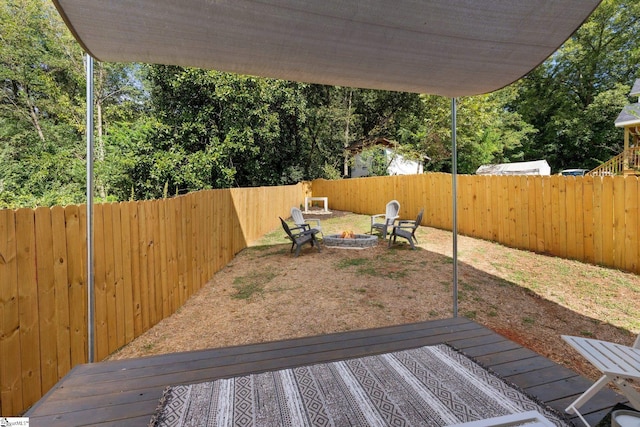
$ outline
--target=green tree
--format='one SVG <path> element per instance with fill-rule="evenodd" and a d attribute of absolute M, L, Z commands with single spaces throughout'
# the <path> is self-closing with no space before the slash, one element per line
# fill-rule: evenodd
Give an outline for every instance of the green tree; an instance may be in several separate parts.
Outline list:
<path fill-rule="evenodd" d="M 457 132 L 458 172 L 472 174 L 482 164 L 505 162 L 522 159 L 522 153 L 518 150 L 530 137 L 535 132 L 532 126 L 525 122 L 518 113 L 509 110 L 504 107 L 516 95 L 514 88 L 508 87 L 494 93 L 470 97 L 462 97 L 457 100 Z M 424 94 L 421 98 L 425 116 L 421 127 L 411 131 L 413 150 L 431 159 L 426 166 L 428 170 L 451 172 L 451 99 Z"/>
<path fill-rule="evenodd" d="M 3 166 L 0 171 L 0 203 L 6 207 L 63 204 L 82 200 L 83 186 L 81 135 L 84 114 L 79 100 L 83 91 L 82 54 L 51 3 L 40 0 L 12 0 L 0 3 L 0 84 L 2 88 L 0 103 L 0 162 Z"/>
<path fill-rule="evenodd" d="M 150 67 L 149 74 L 153 111 L 160 124 L 152 140 L 154 165 L 143 181 L 156 189 L 147 188 L 141 196 L 148 197 L 161 191 L 165 184 L 182 192 L 205 188 L 221 188 L 233 186 L 249 186 L 287 184 L 302 178 L 299 166 L 303 143 L 300 130 L 305 119 L 305 100 L 301 95 L 302 85 L 297 83 L 230 74 L 214 71 L 158 65 Z"/>
<path fill-rule="evenodd" d="M 640 3 L 634 0 L 605 0 L 576 32 L 553 56 L 523 79 L 518 86 L 519 95 L 511 104 L 511 108 L 517 112 L 538 131 L 534 138 L 522 148 L 527 159 L 542 158 L 547 159 L 553 169 L 572 167 L 592 168 L 621 151 L 622 141 L 622 131 L 614 127 L 614 121 L 623 106 L 629 102 L 626 95 L 637 74 L 637 66 L 640 60 L 640 48 L 637 43 L 640 36 Z"/>

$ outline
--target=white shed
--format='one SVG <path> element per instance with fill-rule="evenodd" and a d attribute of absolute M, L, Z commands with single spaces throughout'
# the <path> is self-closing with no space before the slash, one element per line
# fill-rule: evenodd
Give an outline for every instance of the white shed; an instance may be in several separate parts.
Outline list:
<path fill-rule="evenodd" d="M 423 163 L 418 161 L 408 159 L 397 152 L 397 143 L 384 138 L 380 138 L 367 144 L 362 142 L 357 143 L 348 148 L 352 152 L 354 161 L 350 171 L 351 178 L 371 176 L 372 157 L 364 155 L 362 150 L 366 147 L 378 147 L 383 154 L 387 164 L 387 171 L 388 175 L 402 175 L 419 174 L 423 173 Z"/>
<path fill-rule="evenodd" d="M 546 160 L 536 160 L 538 161 L 518 162 L 500 164 L 482 165 L 477 169 L 476 174 L 481 175 L 551 175 L 551 169 Z"/>

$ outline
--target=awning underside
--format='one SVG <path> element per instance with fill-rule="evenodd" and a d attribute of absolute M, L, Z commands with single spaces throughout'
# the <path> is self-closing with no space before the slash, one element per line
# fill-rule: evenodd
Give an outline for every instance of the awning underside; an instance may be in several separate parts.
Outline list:
<path fill-rule="evenodd" d="M 600 0 L 453 0 L 324 0 L 320 1 L 276 0 L 253 1 L 249 0 L 54 0 L 63 17 L 85 49 L 97 59 L 112 62 L 142 62 L 181 65 L 313 83 L 434 94 L 452 97 L 485 93 L 504 87 L 523 76 L 551 55 L 580 25 L 598 4 Z"/>

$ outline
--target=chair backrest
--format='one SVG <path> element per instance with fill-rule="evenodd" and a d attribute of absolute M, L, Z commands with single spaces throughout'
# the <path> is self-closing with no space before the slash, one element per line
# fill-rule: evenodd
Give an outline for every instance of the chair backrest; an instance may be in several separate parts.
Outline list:
<path fill-rule="evenodd" d="M 280 220 L 283 228 L 288 236 L 292 241 L 295 241 L 295 238 L 288 225 L 280 216 L 279 218 Z"/>
<path fill-rule="evenodd" d="M 291 216 L 294 223 L 298 226 L 300 226 L 305 223 L 305 220 L 301 210 L 299 208 L 293 207 L 291 209 Z"/>
<path fill-rule="evenodd" d="M 386 204 L 386 211 L 385 216 L 387 219 L 392 218 L 394 218 L 398 216 L 400 208 L 400 205 L 398 201 L 394 200 L 391 201 Z"/>
<path fill-rule="evenodd" d="M 414 228 L 417 228 L 421 223 L 423 216 L 424 212 L 424 208 L 422 209 L 421 209 L 416 219 L 415 226 L 414 224 Z"/>
<path fill-rule="evenodd" d="M 637 337 L 633 346 L 633 348 L 635 348 L 640 349 L 640 332 Z"/>

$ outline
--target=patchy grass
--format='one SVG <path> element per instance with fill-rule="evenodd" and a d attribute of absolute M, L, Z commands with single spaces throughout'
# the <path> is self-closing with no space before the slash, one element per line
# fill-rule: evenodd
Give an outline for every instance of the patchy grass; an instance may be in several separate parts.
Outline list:
<path fill-rule="evenodd" d="M 237 291 L 230 297 L 237 299 L 249 299 L 256 294 L 262 294 L 264 291 L 264 286 L 274 278 L 276 277 L 276 274 L 269 272 L 254 272 L 248 275 L 236 277 L 233 282 L 233 288 Z"/>

